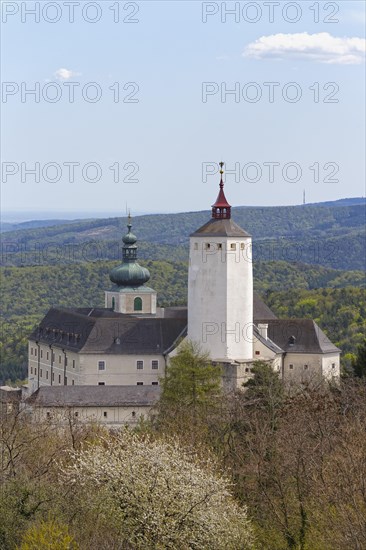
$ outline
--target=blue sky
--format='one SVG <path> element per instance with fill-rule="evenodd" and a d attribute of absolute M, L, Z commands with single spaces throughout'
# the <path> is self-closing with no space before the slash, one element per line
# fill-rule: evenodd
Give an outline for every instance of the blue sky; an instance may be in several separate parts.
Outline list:
<path fill-rule="evenodd" d="M 217 195 L 218 174 L 204 176 L 203 171 L 215 172 L 221 158 L 235 174 L 227 174 L 225 190 L 232 205 L 265 205 L 300 204 L 305 188 L 307 201 L 312 202 L 364 195 L 364 42 L 364 3 L 351 1 L 331 2 L 273 2 L 274 21 L 270 22 L 268 2 L 237 2 L 240 11 L 232 16 L 221 11 L 221 2 L 119 2 L 120 22 L 113 22 L 117 2 L 75 2 L 74 23 L 69 22 L 69 9 L 62 0 L 42 14 L 46 2 L 40 2 L 39 23 L 26 10 L 35 7 L 36 2 L 3 2 L 2 71 L 3 89 L 2 118 L 2 210 L 118 212 L 125 213 L 126 203 L 132 212 L 187 211 L 207 209 Z M 20 92 L 39 86 L 39 102 L 29 95 L 22 98 Z M 39 182 L 25 169 L 34 167 L 39 162 Z M 68 101 L 70 86 L 74 86 L 75 102 Z M 82 7 L 87 18 L 101 17 L 92 24 L 83 18 Z M 83 97 L 83 92 L 91 101 L 99 90 L 100 101 L 92 102 Z M 61 93 L 59 101 L 52 102 L 54 92 Z M 269 101 L 269 86 L 274 90 L 273 102 Z M 234 8 L 236 2 L 226 2 L 226 9 Z M 120 92 L 119 102 L 114 102 L 117 86 Z M 123 22 L 122 18 L 135 19 L 135 23 Z M 70 163 L 75 163 L 72 182 Z M 234 88 L 237 95 L 224 93 Z"/>

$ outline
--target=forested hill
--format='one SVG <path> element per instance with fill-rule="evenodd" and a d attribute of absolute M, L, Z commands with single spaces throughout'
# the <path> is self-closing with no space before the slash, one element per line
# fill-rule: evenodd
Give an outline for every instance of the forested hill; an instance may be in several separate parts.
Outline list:
<path fill-rule="evenodd" d="M 281 260 L 314 264 L 345 270 L 365 269 L 365 204 L 330 206 L 316 205 L 273 207 L 237 207 L 232 210 L 233 219 L 253 236 L 254 251 L 254 260 Z M 2 265 L 41 265 L 87 261 L 92 259 L 107 260 L 119 259 L 121 238 L 126 230 L 126 218 L 104 218 L 8 232 L 3 234 Z M 182 260 L 187 258 L 187 247 L 189 234 L 206 222 L 211 217 L 209 211 L 186 213 L 146 215 L 133 218 L 133 231 L 138 235 L 141 251 L 140 257 L 148 259 Z M 41 254 L 46 249 L 48 254 Z"/>

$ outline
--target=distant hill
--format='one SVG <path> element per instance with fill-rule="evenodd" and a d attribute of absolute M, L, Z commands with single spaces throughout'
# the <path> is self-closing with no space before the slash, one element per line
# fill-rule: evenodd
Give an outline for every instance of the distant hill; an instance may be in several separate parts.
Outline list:
<path fill-rule="evenodd" d="M 266 261 L 281 260 L 289 262 L 299 262 L 346 270 L 365 270 L 365 205 L 361 198 L 333 201 L 330 206 L 323 204 L 275 207 L 235 207 L 232 211 L 233 219 L 253 236 L 253 253 L 255 261 Z M 45 265 L 85 261 L 118 259 L 121 254 L 121 238 L 126 230 L 126 218 L 109 218 L 77 221 L 39 227 L 8 231 L 2 236 L 3 244 L 2 265 Z M 138 236 L 140 257 L 155 260 L 185 260 L 188 256 L 188 243 L 189 235 L 208 220 L 211 215 L 209 211 L 145 215 L 133 218 L 133 229 Z M 356 201 L 357 204 L 338 204 L 343 201 Z"/>
<path fill-rule="evenodd" d="M 315 203 L 308 203 L 308 206 L 326 206 L 333 207 L 342 206 L 346 206 L 365 205 L 366 203 L 366 198 L 364 197 L 356 197 L 352 198 L 348 198 L 340 199 L 334 201 L 330 201 Z"/>
<path fill-rule="evenodd" d="M 7 222 L 0 222 L 0 231 L 1 233 L 10 231 L 14 231 L 32 229 L 52 226 L 65 224 L 74 222 L 80 220 L 58 219 L 51 219 L 49 220 L 33 220 L 22 222 L 13 222 L 15 223 Z"/>

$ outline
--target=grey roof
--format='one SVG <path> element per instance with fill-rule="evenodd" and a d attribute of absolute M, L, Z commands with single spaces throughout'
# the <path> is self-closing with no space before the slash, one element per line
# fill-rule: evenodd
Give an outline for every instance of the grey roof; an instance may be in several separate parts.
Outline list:
<path fill-rule="evenodd" d="M 212 219 L 190 235 L 191 237 L 195 236 L 230 237 L 250 237 L 250 235 L 246 232 L 237 224 L 231 219 Z"/>
<path fill-rule="evenodd" d="M 253 329 L 253 333 L 255 337 L 269 349 L 276 353 L 276 354 L 283 353 L 283 350 L 278 346 L 269 338 L 265 339 L 260 333 L 258 328 L 254 325 Z"/>
<path fill-rule="evenodd" d="M 31 395 L 26 401 L 28 405 L 43 407 L 77 407 L 75 406 L 90 407 L 135 406 L 151 406 L 157 402 L 160 396 L 161 390 L 160 386 L 102 386 L 81 385 L 79 386 L 42 386 Z"/>
<path fill-rule="evenodd" d="M 274 313 L 272 311 L 262 300 L 259 295 L 255 292 L 253 294 L 253 317 L 254 323 L 257 323 L 257 320 L 264 319 L 275 319 L 276 317 Z"/>
<path fill-rule="evenodd" d="M 319 354 L 338 352 L 340 351 L 329 339 L 314 321 L 310 319 L 257 319 L 256 324 L 261 323 L 268 323 L 268 337 L 285 352 L 290 353 L 312 353 Z"/>
<path fill-rule="evenodd" d="M 178 318 L 142 317 L 117 313 L 107 309 L 74 309 L 52 308 L 43 319 L 38 327 L 31 333 L 30 340 L 77 352 L 89 353 L 122 354 L 155 354 L 160 355 L 170 348 L 180 336 L 184 336 L 187 323 L 186 317 L 181 314 Z"/>

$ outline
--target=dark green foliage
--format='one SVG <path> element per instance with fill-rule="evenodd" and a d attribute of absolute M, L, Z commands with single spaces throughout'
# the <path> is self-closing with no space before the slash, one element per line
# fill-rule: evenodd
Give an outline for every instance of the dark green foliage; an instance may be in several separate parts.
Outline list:
<path fill-rule="evenodd" d="M 111 288 L 108 271 L 118 262 L 95 261 L 65 265 L 5 268 L 1 268 L 1 334 L 0 357 L 0 381 L 22 379 L 26 376 L 27 354 L 27 338 L 33 327 L 52 306 L 75 307 L 104 307 L 104 290 Z M 254 287 L 279 317 L 313 317 L 344 353 L 354 353 L 364 334 L 365 328 L 366 310 L 364 290 L 356 287 L 366 284 L 363 272 L 347 272 L 304 264 L 294 264 L 282 262 L 254 262 Z M 187 280 L 188 268 L 186 262 L 157 261 L 149 260 L 140 262 L 150 270 L 151 278 L 148 284 L 158 292 L 158 306 L 187 305 Z M 335 288 L 316 288 L 324 286 Z"/>
<path fill-rule="evenodd" d="M 176 356 L 172 358 L 167 368 L 165 377 L 162 381 L 162 394 L 161 401 L 162 405 L 177 405 L 183 408 L 192 410 L 209 406 L 220 393 L 221 379 L 221 368 L 211 363 L 207 354 L 201 352 L 197 345 L 191 342 L 185 342 L 180 348 Z"/>
<path fill-rule="evenodd" d="M 365 338 L 362 344 L 359 345 L 357 349 L 357 354 L 352 363 L 353 370 L 355 376 L 361 378 L 365 378 L 366 376 L 366 338 Z"/>
<path fill-rule="evenodd" d="M 351 287 L 332 289 L 328 288 L 313 290 L 301 290 L 289 289 L 288 291 L 274 292 L 268 291 L 264 296 L 265 301 L 278 317 L 285 318 L 313 318 L 330 339 L 342 350 L 343 354 L 355 352 L 357 345 L 362 343 L 366 330 L 366 295 L 364 289 Z"/>
<path fill-rule="evenodd" d="M 253 236 L 254 259 L 264 261 L 281 260 L 308 263 L 342 269 L 365 269 L 365 238 L 364 231 L 365 211 L 363 203 L 358 205 L 328 206 L 311 205 L 301 206 L 269 207 L 241 207 L 233 208 L 233 219 Z M 44 265 L 96 260 L 114 260 L 120 258 L 121 238 L 126 231 L 126 218 L 109 218 L 105 219 L 86 220 L 54 226 L 5 232 L 1 264 L 5 266 L 20 265 Z M 140 258 L 179 260 L 186 260 L 188 255 L 187 248 L 189 235 L 211 217 L 208 211 L 197 212 L 140 216 L 133 219 L 133 229 L 140 241 Z"/>

